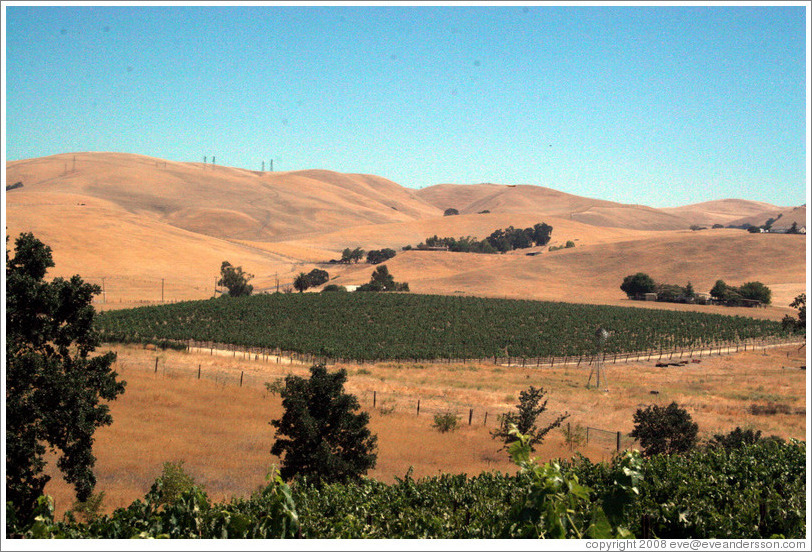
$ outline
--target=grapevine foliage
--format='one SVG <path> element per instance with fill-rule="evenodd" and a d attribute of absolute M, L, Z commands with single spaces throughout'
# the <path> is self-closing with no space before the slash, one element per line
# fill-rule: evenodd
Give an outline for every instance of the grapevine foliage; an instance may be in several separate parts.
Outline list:
<path fill-rule="evenodd" d="M 213 504 L 199 486 L 185 490 L 171 505 L 162 500 L 162 489 L 156 484 L 143 500 L 87 523 L 54 520 L 52 499 L 41 496 L 33 524 L 20 523 L 12 509 L 7 509 L 7 531 L 10 537 L 59 538 L 292 538 L 442 538 L 613 537 L 644 536 L 643 519 L 652 538 L 806 538 L 806 448 L 804 442 L 764 440 L 734 449 L 696 449 L 684 455 L 643 457 L 631 451 L 606 462 L 594 463 L 582 457 L 540 464 L 530 458 L 527 443 L 513 442 L 513 457 L 521 469 L 514 475 L 492 472 L 473 476 L 445 474 L 415 480 L 410 473 L 390 484 L 366 478 L 357 483 L 335 483 L 319 486 L 303 481 L 289 487 L 274 473 L 265 487 L 248 498 Z"/>
<path fill-rule="evenodd" d="M 229 301 L 197 301 L 106 312 L 97 317 L 98 326 L 106 340 L 128 342 L 194 339 L 243 346 L 275 348 L 325 357 L 362 360 L 523 357 L 595 355 L 594 331 L 598 325 L 614 331 L 602 349 L 607 354 L 650 350 L 698 347 L 714 341 L 733 342 L 750 338 L 789 335 L 795 330 L 783 328 L 779 322 L 715 314 L 548 302 L 405 294 L 329 293 L 325 294 L 279 294 L 234 298 Z"/>

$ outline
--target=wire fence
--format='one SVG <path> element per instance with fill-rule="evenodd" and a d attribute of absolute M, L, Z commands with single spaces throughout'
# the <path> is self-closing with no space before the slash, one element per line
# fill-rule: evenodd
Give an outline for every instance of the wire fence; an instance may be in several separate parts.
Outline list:
<path fill-rule="evenodd" d="M 433 426 L 436 422 L 435 416 L 453 416 L 458 426 L 468 426 L 489 431 L 501 427 L 505 410 L 494 406 L 488 407 L 471 403 L 452 402 L 441 396 L 418 397 L 400 393 L 356 388 L 352 383 L 347 383 L 347 391 L 355 396 L 366 410 L 383 416 L 395 413 L 412 415 Z M 124 371 L 134 369 L 145 372 L 151 372 L 157 376 L 194 378 L 199 380 L 204 379 L 219 385 L 260 389 L 271 395 L 277 395 L 284 387 L 284 378 L 292 372 L 288 371 L 272 373 L 241 370 L 198 364 L 196 369 L 189 365 L 177 365 L 167 362 L 166 358 L 156 357 L 153 364 L 124 364 Z M 586 427 L 586 443 L 610 451 L 621 451 L 632 446 L 635 441 L 620 432 L 590 427 Z M 571 425 L 566 423 L 566 435 L 571 433 Z M 581 426 L 577 425 L 575 431 L 584 431 Z"/>
<path fill-rule="evenodd" d="M 85 282 L 99 286 L 102 292 L 94 297 L 93 304 L 99 307 L 122 305 L 161 305 L 193 300 L 202 300 L 220 296 L 228 291 L 225 287 L 217 285 L 221 275 L 213 275 L 207 278 L 184 279 L 171 277 L 165 278 L 145 276 L 108 276 L 82 275 Z M 292 279 L 288 280 L 289 276 L 281 277 L 274 284 L 261 289 L 255 287 L 255 293 L 264 293 L 276 291 L 290 293 L 294 291 Z"/>
<path fill-rule="evenodd" d="M 511 357 L 445 358 L 430 359 L 410 358 L 398 358 L 369 360 L 323 356 L 271 347 L 248 347 L 210 341 L 177 341 L 167 340 L 179 345 L 185 345 L 186 351 L 221 356 L 229 356 L 257 361 L 281 364 L 304 363 L 322 363 L 326 365 L 375 363 L 380 362 L 452 364 L 488 363 L 509 367 L 536 368 L 554 368 L 558 366 L 592 366 L 600 363 L 607 365 L 634 362 L 656 362 L 662 365 L 685 364 L 711 356 L 716 356 L 802 343 L 797 337 L 784 338 L 780 337 L 766 337 L 726 342 L 710 342 L 693 348 L 657 349 L 624 353 L 606 353 L 590 355 L 535 357 Z"/>

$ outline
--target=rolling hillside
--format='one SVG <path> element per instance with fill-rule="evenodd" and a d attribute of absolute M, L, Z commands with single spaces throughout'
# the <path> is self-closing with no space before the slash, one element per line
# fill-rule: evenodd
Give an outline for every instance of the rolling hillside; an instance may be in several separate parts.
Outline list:
<path fill-rule="evenodd" d="M 806 209 L 806 205 L 792 208 L 784 208 L 776 207 L 773 211 L 748 216 L 734 220 L 731 224 L 737 226 L 749 224 L 753 226 L 764 226 L 771 217 L 774 221 L 772 227 L 776 229 L 787 229 L 791 227 L 793 222 L 797 223 L 798 227 L 805 226 L 807 216 Z"/>
<path fill-rule="evenodd" d="M 539 186 L 482 184 L 464 185 L 443 184 L 425 188 L 417 192 L 418 196 L 440 209 L 454 208 L 465 215 L 485 211 L 496 213 L 528 213 L 565 218 L 597 226 L 625 228 L 643 230 L 672 230 L 688 228 L 690 224 L 678 216 L 645 206 L 629 205 L 577 196 Z"/>
<path fill-rule="evenodd" d="M 692 224 L 710 227 L 717 223 L 724 226 L 733 225 L 737 226 L 741 224 L 739 220 L 762 220 L 761 224 L 770 217 L 785 209 L 768 203 L 737 199 L 722 199 L 694 204 L 673 208 L 665 208 L 661 210 L 687 220 Z"/>
<path fill-rule="evenodd" d="M 30 230 L 53 249 L 56 265 L 50 276 L 68 276 L 76 273 L 106 288 L 99 302 L 109 307 L 136 303 L 212 297 L 221 262 L 226 260 L 254 275 L 256 292 L 282 290 L 301 272 L 325 268 L 337 284 L 366 283 L 374 267 L 366 264 L 348 265 L 329 264 L 344 248 L 395 249 L 398 255 L 386 263 L 398 281 L 408 281 L 414 292 L 526 298 L 594 303 L 630 304 L 618 287 L 626 274 L 645 271 L 659 281 L 684 285 L 690 280 L 698 291 L 708 291 L 718 277 L 733 285 L 759 279 L 773 289 L 775 307 L 739 313 L 776 319 L 791 311 L 785 306 L 805 288 L 805 236 L 752 235 L 742 230 L 723 229 L 694 232 L 687 229 L 692 221 L 762 215 L 766 204 L 730 199 L 666 211 L 579 197 L 536 186 L 441 185 L 414 192 L 381 177 L 316 170 L 274 173 L 169 161 L 131 154 L 77 153 L 75 170 L 71 153 L 7 164 L 7 184 L 23 184 L 6 192 L 8 235 Z M 531 226 L 541 221 L 553 226 L 552 247 L 572 240 L 577 247 L 551 252 L 546 246 L 494 255 L 401 251 L 404 245 L 416 245 L 431 235 L 484 238 L 498 228 Z M 462 215 L 442 216 L 447 207 L 457 208 Z M 652 308 L 686 308 L 666 305 L 638 305 Z M 794 217 L 806 214 L 804 207 L 791 211 Z"/>
<path fill-rule="evenodd" d="M 193 232 L 221 238 L 267 240 L 291 234 L 333 230 L 362 224 L 405 221 L 440 215 L 439 210 L 417 198 L 413 192 L 381 177 L 365 175 L 349 175 L 317 170 L 274 173 L 264 173 L 200 163 L 179 163 L 138 155 L 114 153 L 76 153 L 75 171 L 72 153 L 36 159 L 10 162 L 7 167 L 7 183 L 22 182 L 23 186 L 8 193 L 17 195 L 35 192 L 53 192 L 70 193 L 105 200 L 135 214 L 140 214 Z"/>

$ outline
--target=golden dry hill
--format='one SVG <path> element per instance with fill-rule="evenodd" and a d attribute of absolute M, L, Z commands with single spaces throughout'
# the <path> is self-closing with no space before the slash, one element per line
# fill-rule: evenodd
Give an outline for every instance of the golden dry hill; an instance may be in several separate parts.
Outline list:
<path fill-rule="evenodd" d="M 329 271 L 334 284 L 359 284 L 368 281 L 374 266 L 329 264 L 344 248 L 395 249 L 399 254 L 387 263 L 396 280 L 409 282 L 413 292 L 474 295 L 673 308 L 685 306 L 629 302 L 618 287 L 626 274 L 645 271 L 658 281 L 683 285 L 690 281 L 697 291 L 707 291 L 719 277 L 734 286 L 755 279 L 773 288 L 774 308 L 723 312 L 777 318 L 792 311 L 785 306 L 805 288 L 805 236 L 748 234 L 745 230 L 717 229 L 692 232 L 687 227 L 701 221 L 761 216 L 768 205 L 740 200 L 725 200 L 667 210 L 580 197 L 537 186 L 437 185 L 416 192 L 378 176 L 321 171 L 263 172 L 117 153 L 73 153 L 7 163 L 6 184 L 23 184 L 6 192 L 8 235 L 30 231 L 53 248 L 56 265 L 51 276 L 80 275 L 105 287 L 106 307 L 137 303 L 212 297 L 221 262 L 227 260 L 252 274 L 256 291 L 272 291 L 290 284 L 297 273 L 319 268 Z M 550 245 L 498 256 L 431 251 L 401 251 L 402 246 L 418 244 L 431 235 L 484 238 L 497 228 L 532 226 L 541 221 L 554 227 Z M 571 240 L 576 247 L 549 252 L 549 246 L 563 245 Z M 459 209 L 460 216 L 442 216 L 448 207 Z"/>
<path fill-rule="evenodd" d="M 788 208 L 780 207 L 768 203 L 737 199 L 722 199 L 694 204 L 673 208 L 666 208 L 661 210 L 688 220 L 692 224 L 711 227 L 715 224 L 740 226 L 746 221 L 754 221 L 750 223 L 757 226 L 764 223 L 767 219 Z"/>
<path fill-rule="evenodd" d="M 425 188 L 417 192 L 419 197 L 443 210 L 453 208 L 464 214 L 487 212 L 510 213 L 535 213 L 540 215 L 555 216 L 602 227 L 615 227 L 646 230 L 672 230 L 686 228 L 690 225 L 686 220 L 663 211 L 640 205 L 629 205 L 578 196 L 539 186 L 482 184 L 466 185 L 442 184 Z"/>

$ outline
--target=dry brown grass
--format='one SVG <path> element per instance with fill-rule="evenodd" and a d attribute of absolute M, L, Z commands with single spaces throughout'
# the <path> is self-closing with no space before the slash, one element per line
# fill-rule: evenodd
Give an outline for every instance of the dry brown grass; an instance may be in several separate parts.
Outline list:
<path fill-rule="evenodd" d="M 378 464 L 370 476 L 390 483 L 413 467 L 417 477 L 445 472 L 474 474 L 490 470 L 509 471 L 514 469 L 489 433 L 496 423 L 496 415 L 516 405 L 519 392 L 532 384 L 549 390 L 548 413 L 570 412 L 569 423 L 627 433 L 633 428 L 632 415 L 642 405 L 676 402 L 685 407 L 699 425 L 702 438 L 740 426 L 787 438 L 804 438 L 806 430 L 805 393 L 804 351 L 791 347 L 709 358 L 683 367 L 656 368 L 653 362 L 607 366 L 609 393 L 585 388 L 589 367 L 528 368 L 506 367 L 487 364 L 405 364 L 389 363 L 348 365 L 348 391 L 358 396 L 363 408 L 371 412 L 371 427 L 379 440 Z M 99 430 L 94 448 L 97 458 L 98 491 L 104 491 L 107 512 L 143 496 L 160 472 L 164 462 L 183 460 L 188 471 L 217 499 L 248 494 L 262 483 L 269 467 L 280 460 L 270 455 L 274 432 L 268 421 L 282 415 L 280 397 L 268 395 L 263 384 L 289 373 L 306 376 L 308 366 L 256 362 L 251 359 L 147 350 L 130 346 L 114 348 L 119 354 L 116 369 L 128 383 L 126 393 L 111 405 L 114 425 Z M 577 449 L 594 460 L 610 459 L 614 445 L 613 436 L 592 433 L 592 442 Z M 571 456 L 560 431 L 553 431 L 537 451 L 541 459 Z M 461 415 L 461 429 L 442 435 L 431 427 L 433 414 L 451 409 Z M 45 491 L 55 496 L 59 515 L 73 503 L 70 488 L 56 475 Z M 759 415 L 750 412 L 751 405 L 784 404 L 786 413 Z M 474 408 L 473 425 L 468 425 L 468 409 Z M 416 416 L 417 399 L 421 399 L 421 414 Z M 373 391 L 376 395 L 376 408 L 372 409 Z M 47 469 L 55 473 L 53 460 Z M 197 380 L 198 365 L 203 377 Z M 153 371 L 158 357 L 158 373 Z"/>

